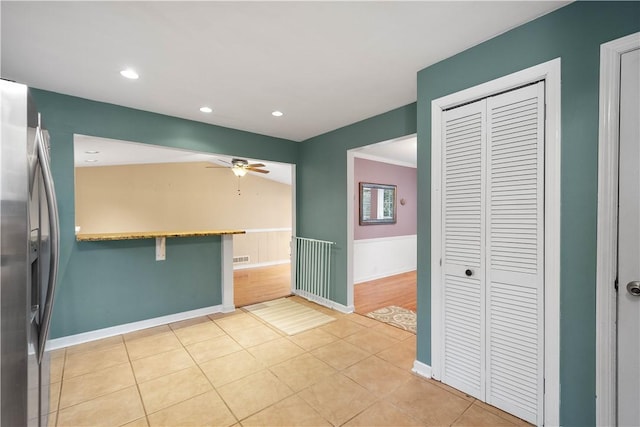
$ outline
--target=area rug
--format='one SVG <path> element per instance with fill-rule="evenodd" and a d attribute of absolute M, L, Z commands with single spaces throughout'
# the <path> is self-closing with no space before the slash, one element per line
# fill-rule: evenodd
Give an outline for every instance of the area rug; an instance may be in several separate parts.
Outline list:
<path fill-rule="evenodd" d="M 283 298 L 266 302 L 243 307 L 271 325 L 279 329 L 289 335 L 293 335 L 322 325 L 336 320 L 335 318 L 286 298 Z"/>
<path fill-rule="evenodd" d="M 366 315 L 369 317 L 377 320 L 408 331 L 415 334 L 417 321 L 415 312 L 398 306 L 387 306 L 369 313 Z"/>

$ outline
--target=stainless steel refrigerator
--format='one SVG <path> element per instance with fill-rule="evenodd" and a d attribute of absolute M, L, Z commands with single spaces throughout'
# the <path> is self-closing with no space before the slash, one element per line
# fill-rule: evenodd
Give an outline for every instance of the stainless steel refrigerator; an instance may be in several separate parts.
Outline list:
<path fill-rule="evenodd" d="M 49 354 L 46 348 L 55 290 L 58 266 L 59 240 L 58 212 L 50 167 L 48 133 L 42 128 L 42 120 L 30 98 L 28 87 L 0 79 L 0 319 L 0 423 L 2 427 L 47 425 L 49 406 L 50 372 Z"/>

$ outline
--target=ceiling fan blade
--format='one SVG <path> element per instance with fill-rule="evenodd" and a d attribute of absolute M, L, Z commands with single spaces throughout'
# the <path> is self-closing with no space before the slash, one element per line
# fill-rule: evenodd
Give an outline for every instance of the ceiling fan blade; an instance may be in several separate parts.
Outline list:
<path fill-rule="evenodd" d="M 248 166 L 246 167 L 255 168 L 255 167 L 260 168 L 265 167 L 265 165 L 261 163 L 255 163 L 253 164 L 246 165 Z"/>
<path fill-rule="evenodd" d="M 217 158 L 215 158 L 206 162 L 210 163 L 210 165 L 204 167 L 208 168 L 228 168 L 233 167 L 232 163 L 229 162 L 223 159 Z"/>
<path fill-rule="evenodd" d="M 250 171 L 255 172 L 266 174 L 270 172 L 267 170 L 260 169 L 256 169 L 249 167 L 245 168 Z"/>

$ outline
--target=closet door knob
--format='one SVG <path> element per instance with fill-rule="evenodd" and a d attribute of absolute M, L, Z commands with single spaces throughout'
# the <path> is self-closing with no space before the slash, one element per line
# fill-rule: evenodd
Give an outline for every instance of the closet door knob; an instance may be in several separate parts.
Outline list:
<path fill-rule="evenodd" d="M 640 281 L 632 281 L 628 283 L 626 287 L 628 292 L 632 295 L 635 296 L 640 296 Z"/>
<path fill-rule="evenodd" d="M 465 275 L 469 277 L 473 275 L 473 271 L 471 269 L 467 269 L 465 272 Z"/>

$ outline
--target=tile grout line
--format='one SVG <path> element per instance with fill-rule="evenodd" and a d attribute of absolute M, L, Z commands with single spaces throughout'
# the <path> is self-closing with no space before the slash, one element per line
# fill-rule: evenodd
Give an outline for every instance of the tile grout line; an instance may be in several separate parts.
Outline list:
<path fill-rule="evenodd" d="M 293 392 L 291 394 L 284 398 L 277 401 L 266 407 L 261 409 L 254 413 L 252 413 L 241 419 L 237 417 L 235 413 L 230 408 L 227 403 L 217 390 L 216 391 L 220 396 L 220 397 L 230 411 L 237 420 L 242 426 L 242 421 L 267 409 L 296 394 L 296 392 L 283 382 L 283 385 Z M 256 359 L 252 353 L 248 351 L 248 348 L 255 347 L 259 345 L 267 343 L 275 340 L 270 340 L 263 343 L 247 347 L 244 346 L 236 340 L 225 330 L 219 325 L 218 325 L 228 336 L 242 348 L 242 351 L 246 351 L 250 355 L 259 363 L 263 365 L 264 369 L 274 376 L 277 380 L 282 382 L 276 374 L 272 372 L 269 366 L 263 364 L 260 360 Z M 238 309 L 249 315 L 253 318 L 258 320 L 266 326 L 270 326 L 266 322 L 254 315 L 250 312 L 241 308 Z M 230 382 L 224 385 L 232 384 L 234 382 L 239 381 L 253 374 L 250 374 L 243 377 Z M 282 336 L 278 337 L 282 339 Z"/>
<path fill-rule="evenodd" d="M 62 390 L 64 383 L 64 373 L 66 362 L 67 354 L 67 350 L 68 349 L 64 348 L 64 353 L 62 357 L 63 361 L 62 362 L 62 367 L 60 381 L 60 389 L 58 393 L 58 399 L 56 407 L 56 419 L 54 425 L 56 427 L 57 427 L 59 418 L 60 407 L 60 403 L 62 399 Z M 49 416 L 52 415 L 50 411 Z M 49 384 L 50 388 L 51 384 Z"/>
<path fill-rule="evenodd" d="M 133 368 L 133 365 L 127 344 L 123 334 L 119 335 L 121 336 L 129 362 L 130 368 L 131 368 L 139 398 L 143 408 L 144 416 L 147 426 L 151 425 L 150 424 L 148 418 L 146 406 L 139 387 L 139 383 L 137 377 Z"/>
<path fill-rule="evenodd" d="M 293 390 L 292 388 L 282 381 L 278 375 L 271 370 L 272 366 L 264 365 L 264 369 L 274 376 L 278 381 L 282 382 L 284 386 L 288 388 L 292 393 L 284 398 L 272 403 L 266 407 L 261 409 L 254 413 L 249 414 L 245 417 L 241 419 L 238 418 L 228 406 L 225 400 L 220 396 L 223 401 L 237 420 L 242 426 L 242 422 L 253 416 L 267 409 L 272 407 L 289 398 L 293 396 L 297 396 L 308 404 L 302 397 L 298 396 L 300 392 L 307 389 L 311 387 L 310 385 L 301 390 L 297 391 Z M 284 363 L 287 362 L 295 358 L 307 353 L 314 357 L 317 356 L 312 355 L 310 351 L 303 348 L 295 343 L 296 342 L 291 341 L 287 335 L 281 335 L 281 330 L 275 330 L 280 334 L 280 338 L 284 338 L 303 350 L 301 354 L 285 360 L 280 363 Z M 270 329 L 275 329 L 262 319 L 255 315 L 249 311 L 243 309 L 243 312 L 248 314 L 254 318 L 258 320 L 266 326 L 270 327 Z M 242 347 L 243 351 L 247 351 L 251 356 L 255 358 L 252 353 L 247 350 L 252 347 L 256 347 L 257 345 L 246 347 L 238 342 L 223 329 L 225 333 Z M 311 408 L 318 416 L 331 424 L 332 423 L 323 416 L 314 408 L 310 406 Z M 245 378 L 250 375 L 240 378 L 226 384 L 225 385 L 241 380 Z M 261 344 L 263 344 L 276 340 L 271 340 Z M 262 362 L 256 359 L 260 363 L 262 364 Z M 311 329 L 317 329 L 316 327 Z M 339 336 L 337 340 L 340 340 Z M 220 393 L 216 389 L 216 392 Z"/>
<path fill-rule="evenodd" d="M 196 365 L 209 384 L 210 384 L 213 390 L 223 403 L 236 422 L 240 422 L 236 415 L 231 409 L 228 404 L 217 389 L 200 365 L 182 342 L 178 338 L 183 348 Z M 211 322 L 221 329 L 225 334 L 227 336 L 233 340 L 233 338 L 228 335 L 226 330 L 225 330 L 212 319 L 207 317 Z M 205 392 L 191 397 L 188 400 L 207 393 Z M 233 352 L 228 354 L 234 354 Z M 224 357 L 223 355 L 219 357 Z M 185 402 L 182 401 L 178 403 Z M 239 343 L 236 344 L 240 345 Z M 170 406 L 176 406 L 172 405 Z"/>
<path fill-rule="evenodd" d="M 405 416 L 413 420 L 417 419 L 409 413 L 389 400 L 389 393 L 382 395 L 370 390 L 361 383 L 345 374 L 348 369 L 368 358 L 373 357 L 404 371 L 407 370 L 399 366 L 378 356 L 381 353 L 388 350 L 394 346 L 408 343 L 411 338 L 416 336 L 412 334 L 399 338 L 394 335 L 388 335 L 378 330 L 377 332 L 383 334 L 396 342 L 390 346 L 373 352 L 363 349 L 368 355 L 367 357 L 340 369 L 336 368 L 332 365 L 312 353 L 312 352 L 320 348 L 336 343 L 343 342 L 359 348 L 358 346 L 346 340 L 347 339 L 374 330 L 385 323 L 376 322 L 380 325 L 370 325 L 362 324 L 348 318 L 348 315 L 336 318 L 336 320 L 340 320 L 344 317 L 348 321 L 363 328 L 342 337 L 336 334 L 342 334 L 342 329 L 337 329 L 333 333 L 323 329 L 326 325 L 320 325 L 307 331 L 317 330 L 329 335 L 335 340 L 331 342 L 317 347 L 303 347 L 291 339 L 296 335 L 290 335 L 284 334 L 270 325 L 262 319 L 247 311 L 240 308 L 238 312 L 247 314 L 252 318 L 264 325 L 278 334 L 278 337 L 258 344 L 252 345 L 246 347 L 238 341 L 225 329 L 221 327 L 216 321 L 227 318 L 232 318 L 234 315 L 213 319 L 208 316 L 203 316 L 206 321 L 185 327 L 195 326 L 210 322 L 219 327 L 223 334 L 240 347 L 240 350 L 227 354 L 203 361 L 203 364 L 216 359 L 244 351 L 259 362 L 262 366 L 259 372 L 268 372 L 286 387 L 292 393 L 274 402 L 263 408 L 240 419 L 236 416 L 220 393 L 218 389 L 204 371 L 200 364 L 189 351 L 186 346 L 179 337 L 170 323 L 165 324 L 180 344 L 179 348 L 186 352 L 198 368 L 199 372 L 204 375 L 207 381 L 233 417 L 240 425 L 249 418 L 272 408 L 286 400 L 295 397 L 301 399 L 322 419 L 330 423 L 329 421 L 304 399 L 299 395 L 325 379 L 316 380 L 297 391 L 291 387 L 273 371 L 273 367 L 285 364 L 290 364 L 293 359 L 307 355 L 317 359 L 333 369 L 335 371 L 335 375 L 339 374 L 343 377 L 350 380 L 368 392 L 371 396 L 375 398 L 373 402 L 355 414 L 345 421 L 341 421 L 339 425 L 343 425 L 353 420 L 377 404 L 386 403 L 392 406 Z M 256 347 L 273 342 L 281 338 L 285 338 L 289 342 L 303 351 L 296 355 L 270 365 L 263 362 L 259 359 L 249 350 Z M 127 342 L 122 334 L 120 336 L 121 341 L 124 345 L 130 370 L 132 371 L 138 395 L 142 404 L 145 420 L 149 425 L 149 415 L 141 393 L 140 384 L 133 368 L 133 361 L 130 355 Z M 63 387 L 69 379 L 65 380 L 64 376 L 69 355 L 66 347 L 62 356 L 61 355 L 63 365 L 61 371 L 60 388 L 58 396 L 58 403 L 56 407 L 56 418 L 55 423 L 57 426 L 60 419 L 59 415 L 61 402 L 63 397 Z M 427 380 L 410 372 L 413 377 L 427 384 L 432 384 L 440 389 L 455 397 L 461 398 L 463 397 L 444 386 L 444 383 L 432 380 Z M 453 425 L 461 420 L 464 415 L 471 409 L 478 400 L 471 397 L 471 400 L 465 399 L 469 403 L 460 414 L 454 419 L 450 425 Z M 180 401 L 154 412 L 155 413 L 175 406 L 209 392 L 211 390 L 207 390 Z M 507 421 L 515 422 L 506 416 L 510 414 L 507 414 L 500 411 L 496 413 L 484 408 L 480 408 Z M 175 348 L 170 350 L 164 351 L 144 357 L 152 357 L 176 350 Z M 224 384 L 221 387 L 243 379 L 252 374 L 247 375 Z M 68 408 L 96 399 L 101 396 L 69 406 Z M 124 389 L 120 389 L 106 394 L 106 395 L 118 392 Z M 193 368 L 189 367 L 176 371 L 177 372 Z M 158 378 L 175 373 L 176 372 L 169 373 L 156 378 Z M 244 330 L 252 328 L 239 328 L 238 330 Z M 394 390 L 402 386 L 399 384 Z M 402 330 L 398 328 L 394 328 L 401 332 Z M 138 360 L 145 359 L 140 357 Z M 141 420 L 140 417 L 135 420 Z M 137 338 L 143 339 L 148 337 Z M 94 350 L 99 351 L 104 349 Z"/>
<path fill-rule="evenodd" d="M 466 412 L 470 410 L 474 403 L 477 399 L 474 398 L 461 414 L 451 422 L 450 426 L 454 426 L 456 422 L 462 418 Z"/>

